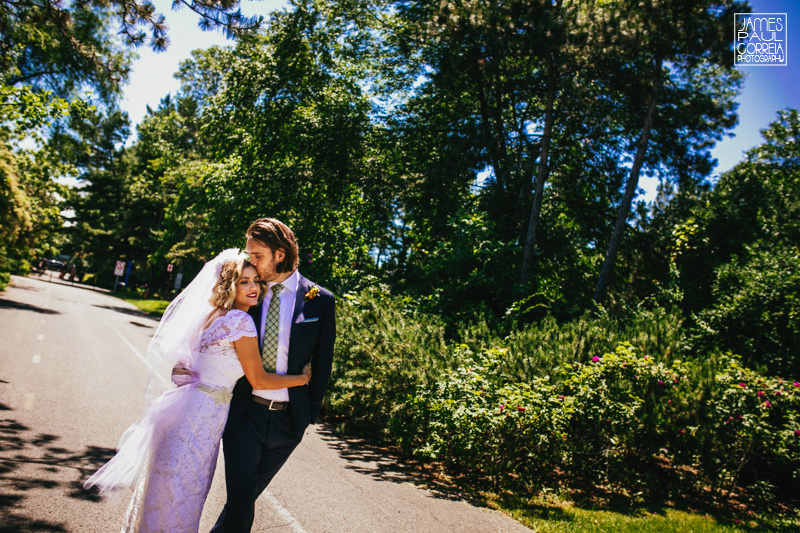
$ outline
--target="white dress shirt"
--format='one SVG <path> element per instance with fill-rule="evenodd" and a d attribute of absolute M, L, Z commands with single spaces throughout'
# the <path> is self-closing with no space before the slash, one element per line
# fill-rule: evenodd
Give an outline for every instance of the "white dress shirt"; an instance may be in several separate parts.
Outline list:
<path fill-rule="evenodd" d="M 288 369 L 288 356 L 290 336 L 295 302 L 299 281 L 299 272 L 295 270 L 292 275 L 280 283 L 285 287 L 280 293 L 280 307 L 277 362 L 276 367 L 276 374 L 286 374 Z M 272 296 L 272 287 L 277 282 L 268 282 L 268 291 L 262 303 L 260 330 L 260 345 L 263 346 L 266 318 Z M 289 394 L 287 388 L 271 390 L 254 390 L 253 394 L 269 400 L 289 402 Z"/>

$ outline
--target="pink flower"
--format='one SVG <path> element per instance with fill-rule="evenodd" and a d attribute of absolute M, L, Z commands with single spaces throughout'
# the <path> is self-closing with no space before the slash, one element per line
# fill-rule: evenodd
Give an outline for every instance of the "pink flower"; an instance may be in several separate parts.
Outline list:
<path fill-rule="evenodd" d="M 764 395 L 763 391 L 758 391 L 757 395 L 760 397 L 762 397 Z"/>
<path fill-rule="evenodd" d="M 799 436 L 800 436 L 800 429 L 798 429 L 794 431 L 795 434 Z"/>
<path fill-rule="evenodd" d="M 682 435 L 685 434 L 685 430 L 683 429 L 682 429 L 678 432 Z"/>
<path fill-rule="evenodd" d="M 506 406 L 504 404 L 500 404 L 500 411 L 503 411 L 504 410 Z"/>
<path fill-rule="evenodd" d="M 765 401 L 764 404 L 767 407 L 771 407 L 772 405 L 770 401 Z"/>
<path fill-rule="evenodd" d="M 560 395 L 559 394 L 558 399 L 563 400 L 566 398 L 562 395 Z"/>
<path fill-rule="evenodd" d="M 739 385 L 741 387 L 746 388 L 746 384 L 744 382 L 740 382 Z"/>
<path fill-rule="evenodd" d="M 793 386 L 798 387 L 800 387 L 800 382 L 795 382 L 794 381 Z"/>
<path fill-rule="evenodd" d="M 520 406 L 518 406 L 517 409 L 518 411 L 523 412 L 525 411 L 525 408 Z"/>
<path fill-rule="evenodd" d="M 659 380 L 658 383 L 659 386 L 663 386 L 664 384 L 665 383 L 661 380 Z"/>
<path fill-rule="evenodd" d="M 597 362 L 600 361 L 600 357 L 596 356 L 595 355 L 592 359 L 593 362 Z"/>

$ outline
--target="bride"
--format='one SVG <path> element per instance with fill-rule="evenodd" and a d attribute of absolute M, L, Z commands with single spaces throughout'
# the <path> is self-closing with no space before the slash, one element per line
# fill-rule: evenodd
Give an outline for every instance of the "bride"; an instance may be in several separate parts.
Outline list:
<path fill-rule="evenodd" d="M 263 292 L 256 270 L 236 249 L 229 249 L 208 262 L 194 280 L 168 307 L 148 348 L 150 375 L 146 392 L 148 404 L 138 421 L 129 427 L 122 436 L 116 455 L 85 482 L 84 488 L 97 486 L 101 492 L 113 489 L 129 488 L 134 490 L 123 524 L 123 531 L 144 531 L 197 532 L 203 508 L 214 474 L 221 438 L 229 408 L 232 388 L 243 374 L 255 389 L 276 389 L 306 385 L 310 379 L 310 368 L 307 364 L 299 375 L 267 374 L 262 367 L 254 322 L 246 310 L 260 302 Z M 185 368 L 187 373 L 172 376 L 178 388 L 173 388 L 166 378 L 176 366 Z"/>

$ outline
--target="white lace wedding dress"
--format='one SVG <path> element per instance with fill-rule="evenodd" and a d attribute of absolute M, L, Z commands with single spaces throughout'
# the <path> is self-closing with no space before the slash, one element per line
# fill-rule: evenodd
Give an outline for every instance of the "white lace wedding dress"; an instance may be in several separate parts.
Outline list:
<path fill-rule="evenodd" d="M 149 447 L 150 453 L 143 466 L 145 469 L 139 477 L 124 520 L 123 531 L 146 532 L 197 532 L 203 508 L 214 474 L 221 440 L 230 404 L 231 390 L 236 382 L 244 373 L 232 343 L 243 337 L 257 336 L 252 317 L 242 311 L 234 309 L 214 321 L 201 335 L 198 355 L 192 369 L 199 374 L 199 381 L 166 392 L 150 409 L 156 409 L 160 400 L 169 395 L 169 402 L 182 402 L 183 411 L 165 427 L 154 427 Z"/>

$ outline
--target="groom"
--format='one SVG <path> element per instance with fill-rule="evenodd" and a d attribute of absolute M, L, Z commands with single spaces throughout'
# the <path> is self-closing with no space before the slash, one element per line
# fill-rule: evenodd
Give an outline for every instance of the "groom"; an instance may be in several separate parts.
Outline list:
<path fill-rule="evenodd" d="M 255 221 L 247 231 L 246 251 L 267 289 L 263 302 L 251 308 L 250 313 L 255 322 L 265 370 L 269 372 L 300 374 L 303 366 L 310 361 L 312 372 L 311 381 L 305 386 L 276 390 L 253 390 L 246 378 L 241 378 L 234 388 L 228 419 L 223 436 L 227 500 L 212 532 L 249 532 L 253 524 L 255 501 L 300 442 L 307 426 L 316 422 L 331 371 L 335 333 L 335 308 L 333 294 L 298 274 L 298 246 L 293 232 L 279 220 L 262 218 Z"/>

